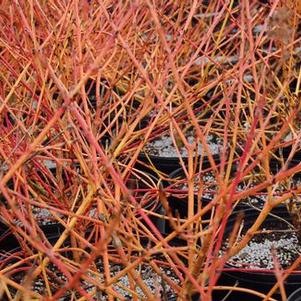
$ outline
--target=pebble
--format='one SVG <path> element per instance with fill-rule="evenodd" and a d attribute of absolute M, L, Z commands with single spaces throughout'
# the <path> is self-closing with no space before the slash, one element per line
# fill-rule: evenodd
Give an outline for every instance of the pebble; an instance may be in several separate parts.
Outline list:
<path fill-rule="evenodd" d="M 155 272 L 148 264 L 143 264 L 136 268 L 136 273 L 140 274 L 143 281 L 153 294 L 156 294 L 162 297 L 163 289 L 168 298 L 177 295 L 167 283 L 162 281 L 162 277 Z M 131 295 L 123 288 L 130 288 L 130 283 L 127 274 L 119 279 L 119 281 L 112 285 L 112 288 L 118 293 L 125 297 L 131 299 Z M 34 291 L 42 295 L 46 295 L 45 286 L 45 282 L 41 278 L 37 278 L 32 285 Z M 176 277 L 171 269 L 167 267 L 160 267 L 160 270 L 166 275 L 173 281 L 179 285 L 180 280 Z M 63 284 L 67 280 L 65 276 L 60 272 L 51 263 L 48 267 L 55 276 L 60 278 Z M 84 280 L 80 282 L 80 286 L 85 289 L 89 294 L 97 288 Z M 110 266 L 111 277 L 113 277 L 119 273 L 123 268 L 122 266 L 115 264 Z M 136 292 L 141 300 L 146 297 L 140 287 L 136 286 Z M 104 282 L 104 277 L 102 267 L 99 267 L 98 281 Z M 57 289 L 58 281 L 53 280 L 49 279 L 52 286 L 53 294 Z M 58 300 L 60 301 L 66 301 L 71 299 L 66 295 Z M 92 278 L 96 278 L 95 273 L 88 273 L 88 276 Z M 102 293 L 102 300 L 107 300 L 107 297 L 105 293 Z M 78 294 L 75 289 L 72 293 Z M 101 263 L 96 263 L 97 266 L 101 265 Z M 69 296 L 72 292 L 68 291 Z"/>
<path fill-rule="evenodd" d="M 164 135 L 154 140 L 149 142 L 145 146 L 145 150 L 148 154 L 163 157 L 178 157 L 178 154 L 174 145 L 171 137 L 167 135 Z M 209 135 L 207 139 L 207 143 L 210 150 L 213 155 L 215 155 L 219 153 L 221 146 L 222 148 L 221 142 L 219 138 L 212 135 Z M 182 145 L 179 150 L 182 157 L 187 157 L 188 155 L 187 149 Z M 195 137 L 189 134 L 186 138 L 189 144 L 193 144 L 195 141 Z M 202 154 L 203 148 L 201 144 L 198 144 L 197 152 L 200 156 Z"/>
<path fill-rule="evenodd" d="M 273 247 L 276 251 L 276 255 L 280 265 L 284 268 L 289 267 L 293 262 L 301 253 L 301 247 L 299 243 L 296 235 L 294 232 L 286 233 L 279 233 L 279 231 L 277 235 L 273 234 L 259 234 L 262 239 L 260 241 L 258 237 L 252 239 L 245 248 L 229 259 L 228 264 L 237 267 L 243 267 L 253 269 L 268 269 L 272 270 L 274 267 L 274 262 L 272 252 Z M 223 246 L 226 247 L 227 243 Z"/>

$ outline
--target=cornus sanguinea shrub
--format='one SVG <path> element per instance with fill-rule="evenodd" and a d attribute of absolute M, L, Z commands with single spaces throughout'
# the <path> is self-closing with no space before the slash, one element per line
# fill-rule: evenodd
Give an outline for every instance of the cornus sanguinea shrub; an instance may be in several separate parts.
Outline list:
<path fill-rule="evenodd" d="M 233 1 L 227 0 L 199 1 L 132 1 L 72 0 L 68 1 L 2 0 L 0 11 L 0 209 L 1 215 L 0 300 L 203 300 L 235 300 L 242 296 L 251 300 L 285 300 L 292 289 L 287 283 L 292 275 L 298 276 L 301 259 L 297 252 L 291 262 L 282 266 L 277 257 L 279 244 L 267 243 L 273 281 L 267 290 L 258 285 L 252 286 L 226 277 L 234 270 L 244 273 L 246 269 L 243 263 L 234 267 L 230 264 L 254 242 L 254 236 L 264 230 L 264 223 L 278 207 L 287 213 L 279 219 L 289 227 L 269 230 L 286 232 L 285 238 L 296 243 L 296 250 L 300 249 L 300 187 L 299 183 L 300 129 L 300 6 L 298 1 Z M 244 203 L 254 198 L 261 199 L 254 219 L 245 223 Z M 167 148 L 171 150 L 181 177 L 169 176 Z M 181 214 L 171 205 L 176 193 L 178 202 L 185 201 Z M 147 151 L 154 141 L 160 141 L 163 151 Z M 203 175 L 210 175 L 209 181 Z"/>

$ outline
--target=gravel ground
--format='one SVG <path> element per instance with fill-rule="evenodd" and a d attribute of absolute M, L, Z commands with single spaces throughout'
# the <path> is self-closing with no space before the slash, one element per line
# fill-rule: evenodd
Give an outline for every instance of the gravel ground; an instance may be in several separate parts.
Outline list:
<path fill-rule="evenodd" d="M 146 144 L 144 149 L 148 154 L 163 157 L 178 157 L 176 149 L 174 145 L 171 137 L 167 135 L 163 135 L 151 141 Z M 215 155 L 219 153 L 221 146 L 221 140 L 213 135 L 208 135 L 207 142 L 209 148 L 212 154 Z M 179 150 L 182 157 L 188 157 L 187 149 L 183 146 L 179 146 Z M 193 144 L 195 141 L 195 136 L 192 135 L 192 133 L 188 133 L 187 139 L 190 144 Z M 200 156 L 203 150 L 202 144 L 197 144 L 197 151 Z"/>
<path fill-rule="evenodd" d="M 266 222 L 266 226 L 262 228 L 261 233 L 256 234 L 248 244 L 247 246 L 234 256 L 229 259 L 228 264 L 234 267 L 242 268 L 241 267 L 253 269 L 274 269 L 273 248 L 275 253 L 281 267 L 286 268 L 290 266 L 299 256 L 301 253 L 301 247 L 296 234 L 288 224 L 280 220 L 276 220 L 272 222 Z M 223 248 L 228 248 L 228 243 L 226 242 Z"/>
<path fill-rule="evenodd" d="M 136 273 L 140 275 L 143 281 L 153 294 L 164 300 L 164 296 L 168 297 L 168 298 L 176 296 L 176 295 L 172 288 L 162 279 L 161 275 L 159 275 L 147 264 L 142 264 L 135 269 Z M 67 279 L 52 263 L 48 265 L 49 272 L 47 273 L 50 287 L 53 295 L 59 288 L 63 287 Z M 116 292 L 123 296 L 128 300 L 132 300 L 131 293 L 127 290 L 130 289 L 130 284 L 128 274 L 119 279 L 112 287 Z M 102 292 L 88 282 L 81 280 L 79 285 L 89 293 L 93 293 L 95 298 L 95 291 L 100 300 L 108 300 L 107 294 Z M 37 292 L 43 296 L 47 294 L 45 282 L 42 278 L 37 278 L 31 285 L 33 291 Z M 77 300 L 81 295 L 73 289 L 67 292 L 64 296 L 57 300 L 62 301 Z M 167 267 L 160 267 L 161 272 L 169 277 L 174 283 L 179 284 L 179 279 L 176 277 L 171 269 Z M 117 264 L 116 264 L 110 266 L 111 276 L 112 278 L 125 268 Z M 104 284 L 104 278 L 102 268 L 99 266 L 99 273 L 97 277 L 94 273 L 88 273 L 90 277 L 96 279 Z M 25 273 L 18 273 L 12 279 L 18 283 L 22 283 L 25 278 Z M 137 286 L 135 290 L 138 295 L 140 301 L 146 297 L 141 288 Z M 10 293 L 14 296 L 16 293 L 13 288 Z M 100 263 L 96 263 L 97 267 Z M 76 299 L 72 299 L 73 295 Z M 50 272 L 53 277 L 50 277 Z"/>

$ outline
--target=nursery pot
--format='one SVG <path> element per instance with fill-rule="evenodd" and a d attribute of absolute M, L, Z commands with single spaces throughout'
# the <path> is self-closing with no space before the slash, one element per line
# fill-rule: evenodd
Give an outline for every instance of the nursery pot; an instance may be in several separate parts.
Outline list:
<path fill-rule="evenodd" d="M 288 160 L 288 155 L 287 157 L 283 157 L 283 162 L 275 159 L 273 157 L 270 161 L 270 167 L 271 173 L 275 174 L 279 172 L 282 168 L 283 167 L 283 163 L 286 163 L 287 158 Z M 287 169 L 293 168 L 294 167 L 300 163 L 301 159 L 301 152 L 300 155 L 296 157 L 294 156 L 287 164 Z M 297 172 L 299 173 L 295 173 L 292 177 L 293 180 L 300 180 L 301 178 L 301 172 Z"/>
<path fill-rule="evenodd" d="M 292 149 L 292 145 L 290 145 L 288 146 L 282 147 L 275 150 L 274 152 L 277 157 L 283 158 L 284 161 L 286 161 L 290 154 Z M 292 158 L 293 161 L 296 162 L 300 162 L 301 158 L 301 150 L 299 149 L 297 149 L 297 150 L 294 154 Z M 271 160 L 276 162 L 276 160 L 275 159 Z"/>
<path fill-rule="evenodd" d="M 179 158 L 180 157 L 165 157 L 147 154 L 145 153 L 141 153 L 138 157 L 137 163 L 136 163 L 135 167 L 142 169 L 146 169 L 152 171 L 154 166 L 156 170 L 166 174 L 169 174 L 178 169 L 181 168 L 181 162 Z M 188 163 L 188 158 L 186 157 L 182 157 L 182 159 L 185 165 L 189 164 Z M 219 156 L 217 155 L 213 155 L 213 158 L 215 162 L 219 162 Z M 205 163 L 208 167 L 210 166 L 209 162 L 207 160 L 203 160 L 207 162 Z"/>
<path fill-rule="evenodd" d="M 32 272 L 32 268 L 31 263 L 35 264 L 35 259 L 31 255 L 27 253 L 29 251 L 23 251 L 20 246 L 9 246 L 4 254 L 1 251 L 0 258 L 0 270 L 5 269 L 4 275 L 15 282 L 19 284 L 28 288 L 29 290 L 37 292 L 38 289 L 43 289 L 45 294 L 47 289 L 45 284 L 43 280 L 44 275 L 40 276 L 38 280 L 33 283 L 31 282 L 30 273 Z M 47 267 L 51 272 L 47 274 L 47 277 L 55 277 L 50 279 L 48 284 L 51 289 L 52 293 L 55 293 L 57 289 L 65 285 L 66 278 L 62 278 L 62 273 L 57 266 L 55 272 L 51 260 L 50 261 L 47 266 Z M 60 237 L 62 232 L 47 225 L 43 230 L 47 239 L 51 245 L 54 245 Z M 70 250 L 59 251 L 60 256 L 68 257 L 73 252 Z M 17 297 L 16 296 L 16 291 L 13 286 L 8 285 L 9 291 L 13 298 Z M 7 301 L 12 299 L 7 296 L 6 292 L 2 291 L 1 296 L 1 301 Z M 60 300 L 65 301 L 71 300 L 71 296 L 68 291 Z M 70 246 L 70 238 L 67 238 L 63 244 L 63 248 Z M 14 268 L 10 270 L 9 266 L 17 263 L 21 258 L 21 262 Z M 26 284 L 25 276 L 28 276 L 30 282 Z M 19 294 L 19 298 L 23 296 Z"/>
<path fill-rule="evenodd" d="M 168 174 L 181 167 L 182 164 L 187 165 L 188 163 L 188 154 L 187 150 L 181 142 L 176 142 L 177 147 L 174 145 L 175 141 L 171 138 L 170 134 L 162 133 L 158 132 L 155 137 L 147 142 L 138 158 L 138 163 L 142 166 L 148 166 L 148 168 L 152 170 L 155 168 L 159 171 Z M 207 142 L 210 150 L 213 157 L 214 161 L 219 162 L 219 153 L 220 143 L 217 136 L 210 135 Z M 207 159 L 207 155 L 203 153 L 203 149 L 202 144 L 198 143 L 194 152 L 193 159 L 196 164 L 200 161 L 201 157 L 206 165 L 210 166 L 210 165 Z M 197 140 L 193 131 L 188 131 L 185 133 L 188 143 L 192 144 L 196 142 Z"/>
<path fill-rule="evenodd" d="M 159 272 L 150 265 L 148 260 L 144 261 L 137 266 L 135 271 L 154 294 L 157 293 L 159 287 L 162 294 L 162 300 L 164 300 L 175 295 L 174 291 L 164 279 L 164 275 L 170 278 L 174 281 L 178 282 L 179 280 L 172 268 L 165 260 L 165 257 L 153 255 L 151 261 L 157 261 L 156 263 L 160 268 L 161 272 Z M 11 264 L 15 264 L 20 258 L 24 259 L 22 263 L 18 267 L 6 272 L 5 276 L 10 277 L 10 279 L 22 285 L 26 275 L 31 271 L 31 263 L 35 264 L 35 261 L 30 254 L 26 254 L 20 247 L 16 248 L 11 248 L 7 254 L 0 254 L 0 263 L 2 264 L 1 268 L 6 268 Z M 47 266 L 47 270 L 51 271 L 47 274 L 47 278 L 54 277 L 49 279 L 50 290 L 54 293 L 59 289 L 66 285 L 66 278 L 60 276 L 62 274 L 57 266 L 50 261 Z M 119 288 L 114 284 L 114 289 L 122 295 L 131 299 L 131 295 L 121 287 L 129 287 L 129 282 L 128 275 L 126 274 L 118 279 Z M 35 281 L 30 283 L 33 287 L 35 291 L 39 292 L 43 296 L 47 291 L 45 284 L 42 280 L 44 276 L 42 275 Z M 110 266 L 111 276 L 114 276 L 127 267 L 123 265 L 118 261 L 110 260 Z M 68 249 L 70 246 L 70 240 L 68 237 L 59 253 L 60 255 L 66 258 L 72 258 L 72 250 Z M 100 274 L 104 273 L 104 266 L 100 255 L 93 262 L 93 264 L 97 269 Z M 52 235 L 49 232 L 47 237 L 50 243 L 53 244 L 57 241 L 61 234 Z M 81 282 L 79 285 L 87 291 L 96 287 L 93 284 Z M 66 301 L 73 300 L 74 296 L 72 297 L 70 292 L 67 291 L 59 300 Z M 150 241 L 146 240 L 142 242 L 142 246 L 146 248 L 150 247 Z M 16 291 L 10 286 L 10 292 L 13 297 L 15 297 Z M 11 300 L 4 294 L 1 299 L 3 301 Z M 181 242 L 175 240 L 175 244 L 181 244 Z M 135 251 L 132 251 L 132 256 L 135 256 Z M 87 254 L 87 252 L 82 252 L 81 255 Z M 141 290 L 137 290 L 140 296 Z M 113 244 L 111 247 L 115 249 L 116 248 Z M 141 300 L 144 299 L 141 295 Z M 76 295 L 79 299 L 81 297 Z"/>
<path fill-rule="evenodd" d="M 256 208 L 261 210 L 266 202 L 268 193 L 267 189 L 265 189 L 260 191 L 260 192 L 245 199 L 240 201 L 235 208 L 235 211 L 243 210 L 247 209 Z M 269 166 L 271 175 L 276 175 L 283 167 L 283 163 L 276 160 L 270 160 Z M 290 185 L 290 189 L 296 188 L 301 179 L 301 173 L 299 172 L 292 175 L 289 179 Z M 256 177 L 253 184 L 256 185 L 260 184 L 262 181 L 261 177 L 263 172 L 257 165 L 253 171 L 255 175 L 259 176 L 256 180 Z M 287 163 L 287 169 L 291 168 L 295 166 L 301 162 L 294 159 Z M 239 185 L 239 190 L 244 190 L 245 187 L 242 181 Z M 282 194 L 282 191 L 274 191 L 275 195 Z M 286 206 L 285 204 L 281 204 L 277 207 L 283 207 L 285 211 Z M 262 176 L 266 179 L 265 175 Z"/>
<path fill-rule="evenodd" d="M 301 286 L 300 288 L 296 290 L 289 296 L 287 301 L 301 301 Z"/>
<path fill-rule="evenodd" d="M 169 184 L 166 188 L 166 190 L 168 197 L 168 204 L 171 210 L 173 217 L 177 217 L 181 219 L 187 218 L 188 214 L 188 188 L 184 172 L 182 168 L 179 168 L 169 174 L 168 178 L 170 179 Z M 196 190 L 194 196 L 194 213 L 196 213 L 202 208 L 206 206 L 212 199 L 213 194 L 208 194 L 204 195 L 199 199 L 198 195 Z M 210 219 L 212 211 L 210 209 L 207 213 L 202 216 L 203 219 Z M 171 224 L 167 222 L 166 225 L 167 232 L 170 233 L 172 230 Z M 208 162 L 204 162 L 204 166 L 207 166 Z"/>
<path fill-rule="evenodd" d="M 229 291 L 217 290 L 213 290 L 212 295 L 211 294 L 212 301 L 236 301 L 240 300 L 247 301 L 251 301 L 255 300 L 252 295 L 246 293 L 238 292 L 234 292 L 234 291 L 228 294 L 226 293 Z M 190 298 L 191 301 L 202 301 L 202 299 L 199 293 L 194 293 Z M 232 286 L 236 284 L 233 281 L 229 283 L 227 283 L 224 281 L 218 281 L 217 285 L 228 285 Z M 177 297 L 172 297 L 167 300 L 169 301 L 178 301 Z"/>
<path fill-rule="evenodd" d="M 186 218 L 188 211 L 188 186 L 186 176 L 182 167 L 177 169 L 168 175 L 169 181 L 166 191 L 169 193 L 168 202 L 173 214 L 177 213 L 180 218 Z M 217 193 L 218 187 L 217 183 L 213 174 L 210 167 L 210 163 L 206 160 L 202 163 L 202 172 L 198 172 L 195 174 L 194 185 L 194 212 L 196 213 L 202 208 L 209 204 Z M 209 210 L 208 212 L 203 215 L 203 219 L 210 219 L 213 210 Z M 231 169 L 233 174 L 237 168 L 234 164 Z M 198 192 L 200 188 L 203 190 L 201 196 L 198 196 Z M 235 208 L 239 208 L 237 205 Z"/>
<path fill-rule="evenodd" d="M 174 157 L 161 157 L 152 155 L 148 155 L 144 153 L 143 153 L 138 156 L 138 160 L 136 164 L 137 168 L 143 168 L 151 170 L 155 167 L 155 169 L 163 173 L 167 174 L 171 172 L 180 167 L 180 162 L 178 158 Z M 187 162 L 187 158 L 183 158 L 183 159 L 185 163 Z"/>
<path fill-rule="evenodd" d="M 11 231 L 4 223 L 0 222 L 0 236 L 1 234 L 0 243 L 0 251 L 9 251 L 13 249 L 17 248 L 21 245 L 20 244 L 18 240 L 14 234 Z M 51 241 L 55 241 L 56 238 L 60 236 L 60 234 L 64 231 L 64 227 L 61 224 L 57 223 L 52 223 L 54 224 L 40 225 L 39 226 L 42 231 L 46 236 L 51 238 Z"/>
<path fill-rule="evenodd" d="M 20 245 L 17 239 L 13 234 L 9 228 L 4 223 L 0 222 L 0 252 L 3 251 L 8 251 L 13 248 L 15 248 Z"/>
<path fill-rule="evenodd" d="M 268 193 L 268 189 L 261 189 L 260 191 L 244 199 L 239 200 L 234 206 L 233 210 L 234 212 L 256 208 L 260 210 L 262 209 L 266 201 Z M 258 164 L 246 177 L 241 179 L 236 188 L 236 191 L 243 191 L 246 189 L 250 189 L 250 187 L 258 185 L 262 183 L 263 179 L 266 180 L 266 175 L 262 168 Z M 272 176 L 276 175 L 283 167 L 283 163 L 277 160 L 271 159 L 269 162 L 269 171 Z M 299 172 L 292 175 L 289 179 L 292 188 L 296 187 L 301 180 L 301 173 Z M 291 168 L 295 166 L 301 162 L 294 159 L 287 163 L 287 169 Z M 231 172 L 231 177 L 232 175 L 234 180 L 237 170 L 239 167 L 239 165 L 233 165 Z M 278 191 L 274 191 L 275 195 L 283 193 L 280 190 Z M 286 207 L 284 203 L 278 206 L 281 207 Z"/>
<path fill-rule="evenodd" d="M 158 190 L 163 188 L 162 184 L 158 178 L 154 175 L 147 172 L 142 172 L 133 168 L 132 172 L 125 181 L 126 186 L 129 188 L 132 194 L 135 198 L 138 204 L 146 213 L 152 222 L 162 234 L 165 232 L 165 221 L 155 214 L 164 215 L 164 209 L 158 197 Z M 137 211 L 137 218 L 141 220 L 143 224 L 147 226 L 146 222 L 141 218 Z"/>
<path fill-rule="evenodd" d="M 222 278 L 228 281 L 235 280 L 239 287 L 249 288 L 262 293 L 267 293 L 274 285 L 277 281 L 274 271 L 271 267 L 273 264 L 273 258 L 271 255 L 271 245 L 275 247 L 276 252 L 281 257 L 277 258 L 282 265 L 288 264 L 282 268 L 285 270 L 299 256 L 297 250 L 295 255 L 292 249 L 288 249 L 289 246 L 293 246 L 293 240 L 296 245 L 296 251 L 299 243 L 296 236 L 293 231 L 289 226 L 287 222 L 290 222 L 290 217 L 287 211 L 284 207 L 280 206 L 272 210 L 271 214 L 264 220 L 261 229 L 268 229 L 267 234 L 256 235 L 252 240 L 252 245 L 250 242 L 240 253 L 229 260 L 225 266 L 225 270 L 222 274 Z M 287 294 L 288 295 L 300 286 L 301 280 L 301 270 L 289 275 L 284 284 Z M 243 233 L 251 226 L 259 214 L 259 211 L 250 209 L 244 211 L 244 222 L 242 232 Z M 234 213 L 229 219 L 225 235 L 225 239 L 231 232 L 236 218 Z M 290 263 L 284 263 L 288 253 L 292 258 Z M 254 295 L 252 300 L 262 300 L 257 298 Z M 288 232 L 290 228 L 292 231 Z M 250 264 L 249 269 L 247 266 Z"/>

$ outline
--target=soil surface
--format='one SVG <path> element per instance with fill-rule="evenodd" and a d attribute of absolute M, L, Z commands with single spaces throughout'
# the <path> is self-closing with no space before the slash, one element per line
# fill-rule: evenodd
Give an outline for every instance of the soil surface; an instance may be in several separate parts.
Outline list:
<path fill-rule="evenodd" d="M 273 269 L 275 265 L 275 255 L 280 265 L 283 269 L 287 268 L 298 258 L 301 253 L 301 246 L 291 224 L 289 224 L 286 220 L 279 218 L 280 219 L 274 218 L 272 220 L 268 219 L 264 224 L 263 228 L 253 237 L 246 247 L 242 249 L 239 253 L 229 259 L 228 264 L 231 266 L 239 268 L 260 269 Z M 227 240 L 223 247 L 225 250 L 228 246 Z M 245 226 L 242 231 L 242 235 L 247 231 Z"/>
<path fill-rule="evenodd" d="M 149 264 L 141 264 L 135 269 L 135 273 L 141 277 L 143 282 L 147 286 L 151 293 L 162 299 L 173 297 L 176 295 L 174 291 L 162 277 L 162 275 L 166 275 L 170 279 L 176 284 L 179 284 L 179 280 L 175 275 L 171 268 L 164 266 L 158 266 L 162 274 L 157 274 Z M 33 291 L 43 296 L 47 296 L 46 283 L 43 277 L 39 277 L 33 281 L 30 280 L 30 276 L 28 273 L 20 272 L 12 276 L 13 280 L 20 284 L 27 281 Z M 49 287 L 52 294 L 55 294 L 59 289 L 65 285 L 67 278 L 62 274 L 56 266 L 51 263 L 48 266 L 47 278 Z M 132 300 L 132 295 L 130 291 L 130 281 L 127 273 L 111 286 L 115 291 L 129 300 Z M 82 279 L 78 285 L 88 293 L 92 293 L 102 300 L 108 300 L 108 297 L 106 293 L 102 292 L 95 286 Z M 102 264 L 99 262 L 95 262 L 98 270 L 98 275 L 94 272 L 88 272 L 88 276 L 97 280 L 104 284 L 104 274 Z M 76 300 L 82 296 L 74 289 L 66 291 L 63 296 L 58 299 L 60 301 Z M 113 277 L 120 273 L 125 268 L 118 264 L 110 264 L 110 276 Z M 138 296 L 139 300 L 147 298 L 141 288 L 137 285 L 134 291 Z M 10 293 L 14 296 L 16 295 L 15 289 L 10 289 Z"/>
<path fill-rule="evenodd" d="M 163 135 L 149 142 L 145 146 L 144 151 L 150 155 L 162 157 L 178 157 L 177 151 L 172 139 L 170 135 Z M 217 137 L 212 135 L 208 135 L 207 139 L 207 143 L 210 150 L 213 155 L 218 154 L 222 145 L 221 140 Z M 187 149 L 179 142 L 177 146 L 182 157 L 187 157 L 188 155 Z M 190 144 L 194 143 L 196 139 L 192 132 L 188 132 L 186 138 Z M 203 151 L 203 146 L 199 142 L 197 145 L 197 151 L 198 155 L 201 155 Z"/>

